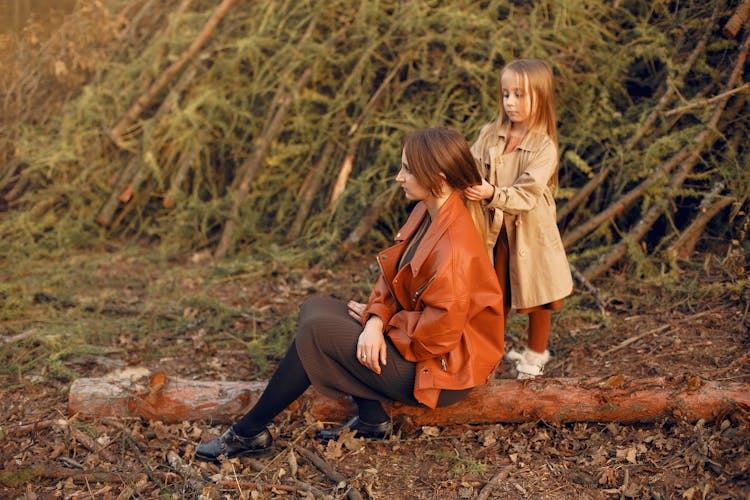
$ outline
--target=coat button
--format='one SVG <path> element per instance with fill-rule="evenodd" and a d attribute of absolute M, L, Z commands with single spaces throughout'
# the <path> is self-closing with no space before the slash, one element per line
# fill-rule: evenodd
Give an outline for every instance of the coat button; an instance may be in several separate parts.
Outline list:
<path fill-rule="evenodd" d="M 527 255 L 527 251 L 525 250 L 520 250 L 519 253 L 520 256 L 523 257 Z"/>
<path fill-rule="evenodd" d="M 384 255 L 382 256 L 381 257 L 382 260 L 386 260 L 386 256 Z"/>
<path fill-rule="evenodd" d="M 426 374 L 430 373 L 429 372 L 429 369 L 425 368 L 424 370 L 423 368 L 423 373 Z"/>

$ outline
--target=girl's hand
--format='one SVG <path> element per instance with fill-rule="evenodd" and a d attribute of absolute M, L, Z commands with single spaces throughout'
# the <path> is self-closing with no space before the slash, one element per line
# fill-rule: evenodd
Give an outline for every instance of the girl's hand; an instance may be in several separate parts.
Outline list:
<path fill-rule="evenodd" d="M 356 352 L 357 358 L 359 362 L 377 374 L 381 374 L 381 369 L 380 365 L 386 365 L 386 344 L 383 332 L 383 322 L 378 316 L 372 316 L 368 320 L 358 340 Z"/>
<path fill-rule="evenodd" d="M 366 305 L 365 304 L 350 300 L 347 304 L 348 312 L 351 317 L 358 321 L 361 321 L 362 315 L 364 311 Z"/>
<path fill-rule="evenodd" d="M 494 195 L 495 191 L 495 187 L 486 180 L 484 178 L 481 185 L 476 185 L 468 187 L 464 189 L 464 194 L 467 199 L 471 201 L 480 201 L 486 199 L 491 199 Z"/>

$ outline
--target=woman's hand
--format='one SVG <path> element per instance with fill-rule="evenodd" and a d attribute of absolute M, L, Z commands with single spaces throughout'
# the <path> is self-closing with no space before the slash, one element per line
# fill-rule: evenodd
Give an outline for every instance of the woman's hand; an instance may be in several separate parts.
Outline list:
<path fill-rule="evenodd" d="M 359 362 L 377 374 L 381 374 L 381 369 L 380 365 L 386 365 L 386 344 L 383 332 L 383 321 L 377 316 L 371 316 L 368 320 L 358 340 L 356 354 Z"/>
<path fill-rule="evenodd" d="M 482 179 L 482 184 L 478 185 L 470 186 L 464 189 L 464 195 L 468 200 L 473 201 L 480 201 L 486 199 L 491 199 L 494 195 L 495 191 L 495 187 L 486 180 Z"/>
<path fill-rule="evenodd" d="M 348 312 L 351 317 L 358 321 L 361 321 L 362 315 L 364 311 L 366 305 L 365 304 L 350 300 L 347 304 Z"/>

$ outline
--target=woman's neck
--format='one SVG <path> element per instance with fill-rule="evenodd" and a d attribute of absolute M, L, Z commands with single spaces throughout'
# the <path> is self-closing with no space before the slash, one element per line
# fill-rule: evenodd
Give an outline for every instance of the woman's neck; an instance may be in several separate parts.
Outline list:
<path fill-rule="evenodd" d="M 424 202 L 430 216 L 433 220 L 436 218 L 437 214 L 440 209 L 446 202 L 454 190 L 446 187 L 441 195 L 436 197 L 431 197 L 424 200 Z"/>

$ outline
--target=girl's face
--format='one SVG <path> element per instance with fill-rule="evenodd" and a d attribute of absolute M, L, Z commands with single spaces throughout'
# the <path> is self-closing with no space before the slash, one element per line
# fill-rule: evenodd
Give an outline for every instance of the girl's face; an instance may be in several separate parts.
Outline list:
<path fill-rule="evenodd" d="M 412 201 L 422 201 L 433 197 L 429 190 L 422 185 L 413 174 L 409 168 L 405 153 L 405 151 L 402 151 L 402 165 L 396 177 L 396 181 L 400 183 L 404 191 L 406 199 Z"/>
<path fill-rule="evenodd" d="M 501 77 L 501 83 L 502 101 L 504 110 L 513 124 L 524 125 L 528 122 L 531 112 L 531 103 L 530 94 L 524 86 L 523 79 L 516 73 L 512 71 L 504 71 Z"/>

